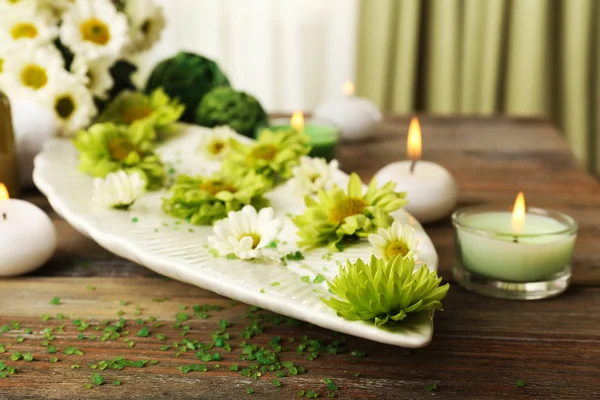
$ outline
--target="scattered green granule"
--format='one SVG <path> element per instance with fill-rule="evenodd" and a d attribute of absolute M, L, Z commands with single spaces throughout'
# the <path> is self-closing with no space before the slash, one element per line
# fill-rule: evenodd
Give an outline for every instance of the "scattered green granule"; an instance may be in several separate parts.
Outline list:
<path fill-rule="evenodd" d="M 329 391 L 334 391 L 338 390 L 338 386 L 334 383 L 332 379 L 328 378 L 326 379 L 323 380 L 323 381 L 327 386 Z"/>
<path fill-rule="evenodd" d="M 33 361 L 33 359 L 34 359 L 32 354 L 30 353 L 24 353 L 23 356 L 23 360 L 29 362 Z"/>
<path fill-rule="evenodd" d="M 274 281 L 276 282 L 272 282 L 271 285 L 272 287 L 276 287 L 281 285 L 282 284 L 278 281 Z"/>
<path fill-rule="evenodd" d="M 139 218 L 137 217 L 133 217 L 131 220 L 132 223 L 135 223 L 139 222 Z"/>
<path fill-rule="evenodd" d="M 306 398 L 318 398 L 319 396 L 319 394 L 315 391 L 311 389 L 306 392 Z"/>
<path fill-rule="evenodd" d="M 0 361 L 0 378 L 7 378 L 8 375 L 12 375 L 15 373 L 16 369 L 13 367 L 7 365 L 2 361 Z"/>
<path fill-rule="evenodd" d="M 124 306 L 128 304 L 128 301 L 126 300 L 121 300 L 120 303 L 120 305 Z"/>
<path fill-rule="evenodd" d="M 363 357 L 367 354 L 364 352 L 355 350 L 350 352 L 351 356 L 358 357 Z"/>
<path fill-rule="evenodd" d="M 305 258 L 302 252 L 298 251 L 296 251 L 296 252 L 288 254 L 284 257 L 288 260 L 295 261 L 304 260 Z"/>
<path fill-rule="evenodd" d="M 52 298 L 49 302 L 49 304 L 56 305 L 62 304 L 61 303 L 60 298 L 56 296 Z"/>
<path fill-rule="evenodd" d="M 437 389 L 437 385 L 436 383 L 432 383 L 427 385 L 426 384 L 425 389 L 426 391 L 431 392 L 435 391 Z"/>
<path fill-rule="evenodd" d="M 101 375 L 96 373 L 92 373 L 91 376 L 91 380 L 94 385 L 99 386 L 103 384 L 104 382 L 104 377 Z"/>
<path fill-rule="evenodd" d="M 22 353 L 16 352 L 10 356 L 10 360 L 13 361 L 17 361 L 22 359 L 23 357 Z"/>
<path fill-rule="evenodd" d="M 93 291 L 97 288 L 95 286 L 89 285 L 87 287 L 88 292 L 89 291 Z"/>
<path fill-rule="evenodd" d="M 313 283 L 317 283 L 317 284 L 322 282 L 326 280 L 326 278 L 321 274 L 317 274 L 313 281 Z"/>
<path fill-rule="evenodd" d="M 16 341 L 17 343 L 21 343 L 26 339 L 22 336 L 19 336 L 17 338 L 16 336 Z"/>
<path fill-rule="evenodd" d="M 250 395 L 256 392 L 255 391 L 253 388 L 248 388 L 246 391 L 247 394 Z"/>
<path fill-rule="evenodd" d="M 265 293 L 265 289 L 263 288 L 261 288 L 260 291 L 261 294 L 264 294 Z"/>
<path fill-rule="evenodd" d="M 300 278 L 302 282 L 308 283 L 310 282 L 310 278 L 307 274 L 306 276 L 303 276 Z"/>
<path fill-rule="evenodd" d="M 525 382 L 522 380 L 521 379 L 517 380 L 517 384 L 516 382 L 517 387 L 521 388 L 525 386 Z"/>
<path fill-rule="evenodd" d="M 52 316 L 48 315 L 44 314 L 46 315 L 42 315 L 41 320 L 44 322 L 46 322 L 50 320 L 52 318 L 50 317 Z"/>
<path fill-rule="evenodd" d="M 51 357 L 49 360 L 50 363 L 54 363 L 58 362 L 58 358 L 56 357 Z"/>
<path fill-rule="evenodd" d="M 164 302 L 170 300 L 168 297 L 163 297 L 161 298 L 153 298 L 152 301 L 155 302 L 159 302 L 157 303 Z"/>
<path fill-rule="evenodd" d="M 122 385 L 121 384 L 120 380 L 115 380 L 113 383 L 113 385 L 118 386 Z"/>
<path fill-rule="evenodd" d="M 275 378 L 270 382 L 274 385 L 274 386 L 279 387 L 282 385 L 281 381 L 279 379 Z"/>
<path fill-rule="evenodd" d="M 149 327 L 145 326 L 143 328 L 138 331 L 137 336 L 142 337 L 148 337 L 150 333 Z"/>
<path fill-rule="evenodd" d="M 177 313 L 175 316 L 177 322 L 183 322 L 189 320 L 189 316 L 185 313 Z"/>
<path fill-rule="evenodd" d="M 83 352 L 78 349 L 74 346 L 67 346 L 63 351 L 64 354 L 71 355 L 78 355 L 80 356 L 84 354 Z"/>
<path fill-rule="evenodd" d="M 181 371 L 185 374 L 186 374 L 193 371 L 203 372 L 207 372 L 209 368 L 205 365 L 201 364 L 192 364 L 188 365 L 183 365 L 177 368 Z"/>
<path fill-rule="evenodd" d="M 5 345 L 1 344 L 0 345 L 0 353 L 2 353 L 6 352 L 6 350 Z"/>

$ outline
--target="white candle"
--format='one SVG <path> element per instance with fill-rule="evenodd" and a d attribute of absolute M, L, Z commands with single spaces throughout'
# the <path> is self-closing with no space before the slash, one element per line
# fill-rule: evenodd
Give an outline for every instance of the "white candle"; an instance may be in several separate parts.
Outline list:
<path fill-rule="evenodd" d="M 30 203 L 15 199 L 9 199 L 8 192 L 3 184 L 0 184 L 0 277 L 17 275 L 29 272 L 43 265 L 52 255 L 56 246 L 56 232 L 50 219 L 41 209 Z"/>
<path fill-rule="evenodd" d="M 382 119 L 382 114 L 375 105 L 367 99 L 354 96 L 354 86 L 351 81 L 344 84 L 343 91 L 345 96 L 343 99 L 326 103 L 318 107 L 314 114 L 315 118 L 329 121 L 337 126 L 341 129 L 343 138 L 350 140 L 360 140 L 371 136 L 375 128 Z"/>
<path fill-rule="evenodd" d="M 421 160 L 421 129 L 417 119 L 413 118 L 410 124 L 407 145 L 408 153 L 410 161 L 395 162 L 384 167 L 375 175 L 380 186 L 391 180 L 396 183 L 396 190 L 407 192 L 408 203 L 404 208 L 421 223 L 431 222 L 442 218 L 450 214 L 454 208 L 458 197 L 458 188 L 451 174 L 443 167 L 435 163 Z"/>

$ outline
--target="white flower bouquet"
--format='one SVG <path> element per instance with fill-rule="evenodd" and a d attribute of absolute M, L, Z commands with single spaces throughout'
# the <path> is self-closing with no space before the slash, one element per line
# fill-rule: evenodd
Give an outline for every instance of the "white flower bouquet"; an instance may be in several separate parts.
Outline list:
<path fill-rule="evenodd" d="M 159 38 L 165 23 L 162 8 L 151 0 L 0 0 L 0 89 L 12 99 L 27 99 L 52 112 L 57 122 L 58 134 L 67 137 L 88 126 L 101 109 L 123 89 L 135 89 L 130 77 L 136 68 L 127 59 L 150 48 Z"/>

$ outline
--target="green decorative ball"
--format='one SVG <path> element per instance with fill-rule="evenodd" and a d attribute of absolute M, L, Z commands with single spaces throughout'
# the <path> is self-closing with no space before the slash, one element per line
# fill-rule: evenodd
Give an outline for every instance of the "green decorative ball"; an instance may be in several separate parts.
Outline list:
<path fill-rule="evenodd" d="M 203 97 L 214 88 L 221 86 L 229 87 L 230 83 L 227 77 L 221 70 L 216 62 L 197 54 L 185 52 L 181 52 L 176 55 L 162 61 L 155 66 L 146 84 L 145 91 L 148 94 L 161 87 L 172 98 L 177 98 L 186 106 L 181 120 L 186 122 L 193 123 L 195 118 L 195 111 Z"/>
<path fill-rule="evenodd" d="M 266 113 L 256 98 L 244 92 L 237 91 L 229 87 L 218 87 L 206 94 L 200 103 L 196 111 L 196 123 L 203 126 L 211 127 L 227 125 L 239 133 L 249 137 L 253 137 L 254 131 L 257 127 L 267 122 L 267 115 Z"/>

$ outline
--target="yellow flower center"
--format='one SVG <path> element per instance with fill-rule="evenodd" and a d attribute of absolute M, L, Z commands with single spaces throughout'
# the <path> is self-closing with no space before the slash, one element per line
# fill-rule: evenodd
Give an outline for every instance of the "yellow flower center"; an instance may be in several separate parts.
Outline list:
<path fill-rule="evenodd" d="M 215 139 L 209 144 L 208 149 L 209 153 L 215 155 L 217 155 L 221 153 L 225 147 L 225 142 L 221 140 L 217 139 Z"/>
<path fill-rule="evenodd" d="M 123 161 L 128 155 L 130 153 L 136 150 L 134 144 L 126 138 L 114 138 L 109 141 L 107 145 L 110 154 L 112 158 L 119 161 Z"/>
<path fill-rule="evenodd" d="M 37 29 L 35 25 L 27 22 L 21 22 L 16 24 L 11 28 L 10 33 L 13 39 L 17 40 L 23 38 L 33 38 L 37 37 L 38 33 Z"/>
<path fill-rule="evenodd" d="M 361 214 L 367 204 L 364 200 L 360 198 L 346 197 L 336 203 L 330 211 L 329 218 L 332 222 L 336 223 L 340 223 L 346 218 L 353 215 Z"/>
<path fill-rule="evenodd" d="M 219 192 L 224 191 L 228 191 L 234 194 L 237 190 L 237 188 L 223 181 L 217 180 L 211 180 L 204 182 L 199 185 L 200 189 L 208 192 L 214 195 Z"/>
<path fill-rule="evenodd" d="M 4 60 L 0 58 L 0 73 L 2 73 L 3 69 L 3 64 Z"/>
<path fill-rule="evenodd" d="M 251 150 L 250 154 L 250 158 L 266 160 L 270 161 L 274 158 L 278 151 L 276 147 L 272 145 L 268 144 L 263 144 L 256 146 Z"/>
<path fill-rule="evenodd" d="M 98 45 L 106 45 L 109 41 L 111 37 L 110 30 L 107 24 L 100 20 L 96 18 L 92 18 L 83 22 L 80 26 L 80 30 L 82 37 L 85 41 L 89 41 L 94 43 Z"/>
<path fill-rule="evenodd" d="M 244 234 L 238 239 L 240 240 L 244 237 L 248 236 L 252 238 L 253 242 L 252 243 L 252 249 L 255 249 L 258 245 L 261 239 L 260 235 L 259 235 L 255 233 L 247 233 L 249 234 Z"/>
<path fill-rule="evenodd" d="M 127 109 L 124 113 L 123 119 L 126 123 L 130 124 L 137 120 L 142 119 L 150 115 L 153 111 L 153 109 L 147 106 L 143 105 L 137 105 Z"/>
<path fill-rule="evenodd" d="M 58 97 L 55 102 L 54 108 L 59 117 L 64 120 L 69 119 L 75 110 L 76 106 L 74 101 L 71 95 L 67 94 Z"/>
<path fill-rule="evenodd" d="M 33 89 L 36 90 L 43 88 L 47 84 L 48 78 L 47 74 L 45 69 L 38 65 L 34 64 L 30 64 L 25 66 L 21 72 L 20 77 L 23 84 L 24 85 Z"/>
<path fill-rule="evenodd" d="M 311 182 L 314 183 L 320 176 L 320 174 L 319 173 L 316 173 L 312 174 L 308 177 Z"/>
<path fill-rule="evenodd" d="M 388 259 L 392 258 L 397 255 L 400 255 L 405 256 L 408 254 L 409 250 L 408 246 L 402 241 L 395 241 L 393 242 L 392 242 L 387 246 L 385 254 Z"/>

